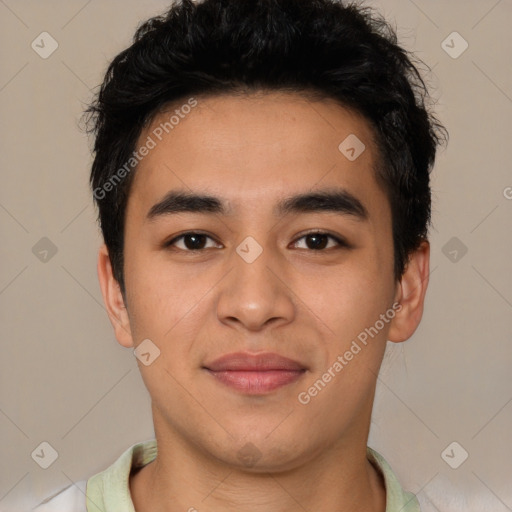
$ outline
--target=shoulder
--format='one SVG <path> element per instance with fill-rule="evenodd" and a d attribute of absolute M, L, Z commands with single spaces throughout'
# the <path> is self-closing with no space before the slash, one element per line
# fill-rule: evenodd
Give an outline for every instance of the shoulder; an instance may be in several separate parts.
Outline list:
<path fill-rule="evenodd" d="M 384 480 L 386 491 L 386 512 L 421 512 L 420 506 L 417 498 L 413 493 L 406 491 L 402 488 L 398 479 L 391 467 L 383 456 L 374 449 L 367 447 L 367 458 L 376 468 L 381 474 Z"/>
<path fill-rule="evenodd" d="M 146 441 L 134 444 L 124 451 L 112 465 L 85 480 L 79 481 L 51 495 L 35 507 L 31 512 L 87 512 L 87 505 L 88 501 L 96 504 L 96 509 L 105 510 L 119 510 L 118 503 L 126 504 L 125 510 L 130 510 L 131 499 L 129 487 L 129 476 L 132 469 L 144 466 L 156 458 L 157 450 L 156 439 L 151 439 Z"/>
<path fill-rule="evenodd" d="M 61 490 L 45 499 L 44 501 L 31 510 L 34 512 L 87 512 L 86 507 L 86 498 L 85 494 L 86 490 L 87 480 L 82 480 Z"/>

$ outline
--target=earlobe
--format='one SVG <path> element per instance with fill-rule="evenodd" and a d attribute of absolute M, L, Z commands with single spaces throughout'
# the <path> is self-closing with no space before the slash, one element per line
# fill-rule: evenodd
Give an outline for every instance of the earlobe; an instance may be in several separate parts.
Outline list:
<path fill-rule="evenodd" d="M 116 338 L 121 345 L 125 347 L 130 347 L 134 346 L 132 337 L 128 314 L 121 290 L 119 284 L 114 277 L 107 247 L 104 243 L 99 249 L 97 267 L 98 276 L 101 290 L 108 315 L 114 329 Z"/>
<path fill-rule="evenodd" d="M 410 338 L 417 328 L 422 318 L 425 296 L 428 285 L 429 275 L 430 243 L 426 240 L 421 243 L 419 248 L 410 254 L 407 266 L 401 278 L 397 288 L 396 302 L 400 304 L 401 308 L 397 312 L 391 323 L 388 335 L 388 340 L 396 343 L 405 341 Z"/>

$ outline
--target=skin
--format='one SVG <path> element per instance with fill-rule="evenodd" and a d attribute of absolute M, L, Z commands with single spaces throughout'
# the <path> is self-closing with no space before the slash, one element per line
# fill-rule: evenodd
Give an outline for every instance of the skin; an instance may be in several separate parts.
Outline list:
<path fill-rule="evenodd" d="M 421 320 L 429 270 L 429 245 L 426 241 L 412 254 L 401 280 L 394 279 L 390 204 L 371 170 L 377 159 L 371 128 L 364 118 L 330 100 L 311 101 L 297 94 L 269 92 L 242 96 L 197 97 L 198 105 L 138 164 L 126 212 L 124 260 L 127 304 L 113 275 L 105 244 L 99 250 L 98 273 L 105 304 L 119 344 L 132 349 L 148 338 L 160 349 L 160 356 L 147 366 L 136 360 L 151 397 L 158 457 L 129 479 L 136 512 L 197 510 L 251 512 L 339 511 L 344 510 L 385 512 L 386 493 L 382 478 L 365 456 L 378 369 L 383 357 L 386 341 L 403 342 L 411 336 Z M 299 380 L 263 396 L 248 396 L 225 386 L 201 368 L 207 362 L 234 351 L 273 352 L 302 362 L 309 369 Z M 312 212 L 275 217 L 272 212 L 277 201 L 290 195 L 311 192 L 326 187 L 342 187 L 359 199 L 368 211 L 367 221 L 334 212 Z M 230 203 L 230 215 L 183 212 L 146 221 L 146 214 L 169 190 L 178 188 L 223 197 Z M 395 316 L 306 406 L 298 402 L 297 395 L 312 386 L 360 334 L 398 301 L 402 306 Z M 166 249 L 163 243 L 191 230 L 207 234 L 202 250 L 193 254 L 182 239 Z M 350 162 L 337 148 L 349 134 L 355 134 L 367 147 L 357 159 Z M 254 262 L 248 264 L 235 250 L 248 235 L 255 239 L 264 251 Z M 317 230 L 345 238 L 351 247 L 338 246 L 333 239 L 325 238 L 325 248 L 317 251 L 305 233 Z M 260 455 L 253 466 L 244 463 L 237 455 L 250 442 Z M 169 114 L 162 113 L 140 135 L 141 144 Z"/>

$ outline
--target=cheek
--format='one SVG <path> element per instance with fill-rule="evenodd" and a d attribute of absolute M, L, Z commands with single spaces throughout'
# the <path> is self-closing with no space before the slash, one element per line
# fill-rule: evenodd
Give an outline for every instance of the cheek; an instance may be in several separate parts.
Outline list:
<path fill-rule="evenodd" d="M 133 333 L 139 341 L 146 338 L 153 339 L 155 343 L 174 355 L 181 351 L 184 356 L 191 347 L 201 325 L 212 307 L 210 291 L 223 275 L 218 272 L 208 272 L 193 265 L 182 265 L 172 264 L 166 260 L 165 255 L 140 250 L 133 253 L 126 263 L 127 288 L 130 304 L 130 321 Z"/>
<path fill-rule="evenodd" d="M 297 294 L 304 302 L 329 329 L 330 335 L 341 341 L 349 341 L 359 333 L 364 328 L 374 324 L 380 314 L 385 312 L 390 305 L 389 301 L 394 292 L 390 263 L 383 264 L 377 251 L 373 250 L 359 253 L 344 264 L 318 270 L 314 273 L 302 273 L 296 284 Z"/>

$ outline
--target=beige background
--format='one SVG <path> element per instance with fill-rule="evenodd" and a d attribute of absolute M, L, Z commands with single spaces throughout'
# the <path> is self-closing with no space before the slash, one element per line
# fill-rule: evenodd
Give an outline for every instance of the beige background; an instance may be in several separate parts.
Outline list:
<path fill-rule="evenodd" d="M 1 243 L 0 292 L 1 343 L 0 372 L 0 511 L 26 510 L 57 490 L 106 468 L 131 444 L 153 437 L 149 400 L 131 351 L 117 344 L 102 301 L 96 273 L 96 259 L 100 238 L 88 185 L 91 143 L 76 125 L 84 104 L 91 99 L 91 89 L 100 83 L 108 61 L 128 45 L 138 22 L 165 9 L 167 0 L 48 1 L 0 0 L 0 53 L 1 158 L 0 217 Z M 424 511 L 504 512 L 512 509 L 512 380 L 510 376 L 512 349 L 512 198 L 511 145 L 512 137 L 511 0 L 386 0 L 372 3 L 398 28 L 399 41 L 434 69 L 428 80 L 438 101 L 437 112 L 451 134 L 448 149 L 439 155 L 433 177 L 434 207 L 432 238 L 431 279 L 423 323 L 409 342 L 391 346 L 380 377 L 369 444 L 386 457 L 405 487 L 417 494 Z M 42 59 L 30 46 L 42 31 L 48 31 L 60 46 L 48 59 Z M 44 440 L 56 449 L 59 458 L 45 471 L 30 456 Z M 455 60 L 440 45 L 455 30 L 470 44 L 467 50 Z M 459 443 L 453 458 L 460 458 L 462 447 L 470 455 L 458 469 L 451 469 L 440 455 L 453 440 Z M 31 250 L 42 237 L 50 238 L 58 251 L 44 263 Z M 448 258 L 453 236 L 467 247 L 467 253 L 455 263 Z"/>

